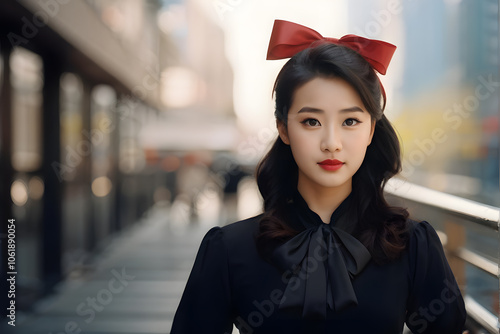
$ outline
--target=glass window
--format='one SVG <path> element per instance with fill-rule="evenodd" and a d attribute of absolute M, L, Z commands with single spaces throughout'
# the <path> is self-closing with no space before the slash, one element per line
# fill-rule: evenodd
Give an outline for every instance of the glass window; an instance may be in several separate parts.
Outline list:
<path fill-rule="evenodd" d="M 82 174 L 77 172 L 81 170 L 82 162 L 89 156 L 91 151 L 90 142 L 83 137 L 83 85 L 81 79 L 73 73 L 64 73 L 61 78 L 60 82 L 61 92 L 60 102 L 61 146 L 61 159 L 58 171 L 61 180 L 70 181 L 74 180 L 78 175 Z"/>
<path fill-rule="evenodd" d="M 93 222 L 95 230 L 96 241 L 100 240 L 110 233 L 113 227 L 113 213 L 112 209 L 115 198 L 116 186 L 116 174 L 114 170 L 115 150 L 113 146 L 116 126 L 115 122 L 116 100 L 116 92 L 112 87 L 105 85 L 99 85 L 92 89 L 91 96 L 91 121 L 90 132 L 84 135 L 89 138 L 92 145 L 92 150 L 91 159 L 92 163 L 91 172 L 91 188 L 93 196 Z"/>
<path fill-rule="evenodd" d="M 139 134 L 141 130 L 141 116 L 144 111 L 144 107 L 140 101 L 130 97 L 122 97 L 119 101 L 117 109 L 117 115 L 119 118 L 119 133 L 120 137 L 119 144 L 119 168 L 122 173 L 127 174 L 133 174 L 138 173 L 145 167 L 145 161 L 144 154 L 139 141 Z"/>
<path fill-rule="evenodd" d="M 37 170 L 41 167 L 42 159 L 42 110 L 43 66 L 42 59 L 37 55 L 23 48 L 15 48 L 12 53 L 10 60 L 12 96 L 12 165 L 15 170 L 21 172 L 29 172 Z"/>
<path fill-rule="evenodd" d="M 54 165 L 59 168 L 54 168 L 63 184 L 63 194 L 61 206 L 62 210 L 62 222 L 63 270 L 65 274 L 78 272 L 82 264 L 87 260 L 88 254 L 86 250 L 88 242 L 88 221 L 89 211 L 87 174 L 84 168 L 85 162 L 90 159 L 91 149 L 90 141 L 84 135 L 84 101 L 85 97 L 82 81 L 79 76 L 73 73 L 64 73 L 60 79 L 60 120 L 61 150 L 60 161 Z"/>
<path fill-rule="evenodd" d="M 111 135 L 115 128 L 113 117 L 116 106 L 116 93 L 112 87 L 104 85 L 99 85 L 92 90 L 91 99 L 91 131 L 86 135 L 92 143 L 92 179 L 94 180 L 100 177 L 108 177 L 112 167 L 111 164 L 112 153 L 111 142 Z M 103 194 L 107 194 L 110 191 L 99 191 L 97 196 L 101 198 Z M 99 182 L 97 188 L 101 189 L 101 185 L 106 185 L 108 182 Z"/>

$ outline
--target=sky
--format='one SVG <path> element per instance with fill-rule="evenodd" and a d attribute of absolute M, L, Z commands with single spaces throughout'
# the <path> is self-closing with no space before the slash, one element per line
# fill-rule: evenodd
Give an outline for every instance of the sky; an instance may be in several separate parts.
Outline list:
<path fill-rule="evenodd" d="M 274 81 L 281 67 L 285 64 L 286 60 L 266 60 L 269 39 L 275 19 L 282 19 L 287 20 L 311 27 L 325 36 L 331 36 L 347 34 L 347 9 L 344 1 L 320 0 L 309 1 L 299 0 L 275 0 L 271 1 L 259 0 L 221 0 L 203 1 L 199 0 L 213 20 L 224 29 L 226 38 L 226 54 L 234 69 L 234 106 L 240 127 L 243 132 L 250 133 L 275 129 L 273 110 L 272 89 Z"/>

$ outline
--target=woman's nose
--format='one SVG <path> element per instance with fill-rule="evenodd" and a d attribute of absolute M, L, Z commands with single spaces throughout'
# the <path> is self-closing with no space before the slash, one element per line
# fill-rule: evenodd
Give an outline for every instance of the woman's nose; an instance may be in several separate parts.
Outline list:
<path fill-rule="evenodd" d="M 340 132 L 340 130 L 332 127 L 328 128 L 325 128 L 325 129 L 322 135 L 321 146 L 321 150 L 323 151 L 327 151 L 331 152 L 338 151 L 342 150 L 342 142 Z"/>

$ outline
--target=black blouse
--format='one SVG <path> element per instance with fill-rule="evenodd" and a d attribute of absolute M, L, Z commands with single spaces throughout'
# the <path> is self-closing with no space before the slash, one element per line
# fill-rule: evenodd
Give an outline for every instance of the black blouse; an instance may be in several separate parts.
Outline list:
<path fill-rule="evenodd" d="M 373 333 L 390 334 L 402 333 L 404 322 L 415 333 L 462 333 L 466 315 L 463 299 L 447 260 L 436 232 L 428 222 L 409 221 L 410 229 L 407 248 L 399 259 L 387 264 L 379 265 L 373 261 L 367 249 L 350 234 L 354 228 L 349 223 L 351 198 L 347 198 L 333 213 L 329 224 L 324 224 L 318 215 L 309 209 L 300 195 L 296 195 L 291 202 L 292 220 L 290 224 L 302 232 L 276 248 L 272 255 L 272 261 L 266 261 L 259 256 L 254 239 L 258 232 L 260 215 L 222 227 L 212 227 L 204 237 L 173 321 L 171 334 L 209 333 L 231 334 L 233 322 L 241 333 Z"/>

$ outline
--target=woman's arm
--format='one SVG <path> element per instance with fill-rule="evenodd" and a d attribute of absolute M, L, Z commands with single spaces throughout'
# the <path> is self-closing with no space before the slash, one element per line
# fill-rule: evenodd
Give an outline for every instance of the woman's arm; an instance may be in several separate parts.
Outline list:
<path fill-rule="evenodd" d="M 416 223 L 410 239 L 409 249 L 410 261 L 410 274 L 411 290 L 407 305 L 406 323 L 413 333 L 461 334 L 466 317 L 466 313 L 463 299 L 453 274 L 445 256 L 442 245 L 434 228 L 427 222 Z"/>
<path fill-rule="evenodd" d="M 231 334 L 233 326 L 228 265 L 226 248 L 223 239 L 223 230 L 219 227 L 213 227 L 205 236 L 202 241 L 193 267 L 174 318 L 171 333 L 176 334 L 192 334 L 196 333 Z"/>

